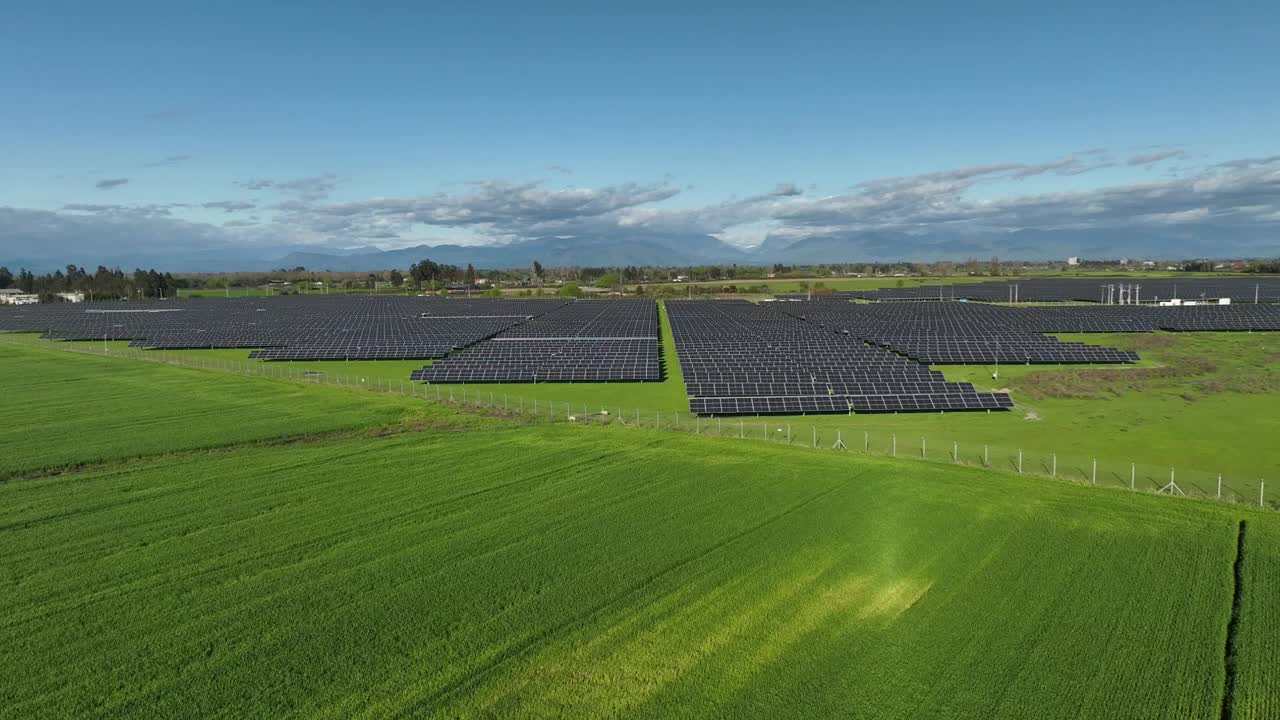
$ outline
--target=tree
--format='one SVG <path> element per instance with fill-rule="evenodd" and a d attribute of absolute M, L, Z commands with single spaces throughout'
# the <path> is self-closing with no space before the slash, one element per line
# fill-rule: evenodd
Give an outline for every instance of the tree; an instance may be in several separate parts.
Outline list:
<path fill-rule="evenodd" d="M 0 288 L 8 288 L 12 286 L 14 281 L 14 276 L 8 267 L 0 266 Z"/>
<path fill-rule="evenodd" d="M 403 285 L 404 277 L 400 271 L 393 269 L 389 275 L 390 282 L 394 287 L 399 288 Z"/>
<path fill-rule="evenodd" d="M 464 281 L 467 286 L 474 286 L 476 278 L 476 271 L 472 264 L 469 263 L 466 268 L 464 279 Z"/>
<path fill-rule="evenodd" d="M 576 282 L 566 282 L 559 288 L 558 295 L 565 297 L 577 297 L 581 295 L 580 288 Z"/>
<path fill-rule="evenodd" d="M 532 266 L 532 272 L 535 278 L 540 282 L 542 281 L 544 274 L 544 269 L 540 261 L 534 260 Z"/>
<path fill-rule="evenodd" d="M 621 281 L 618 274 L 610 272 L 602 275 L 595 280 L 594 286 L 598 288 L 614 288 L 620 285 Z"/>

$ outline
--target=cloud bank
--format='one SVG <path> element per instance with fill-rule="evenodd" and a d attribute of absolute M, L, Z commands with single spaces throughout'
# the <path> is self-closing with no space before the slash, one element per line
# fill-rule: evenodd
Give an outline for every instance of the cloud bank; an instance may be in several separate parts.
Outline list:
<path fill-rule="evenodd" d="M 921 252 L 953 257 L 975 252 L 974 237 L 992 238 L 1027 231 L 1068 231 L 1110 238 L 1155 230 L 1206 237 L 1247 228 L 1253 237 L 1274 238 L 1245 246 L 1220 245 L 1222 254 L 1280 254 L 1280 155 L 1240 158 L 1145 181 L 1049 192 L 1017 193 L 1020 182 L 1032 178 L 1071 177 L 1112 167 L 1144 169 L 1187 157 L 1182 149 L 1158 149 L 1114 162 L 1099 148 L 1045 161 L 978 165 L 908 176 L 870 179 L 833 194 L 813 195 L 788 181 L 754 195 L 687 207 L 678 206 L 681 190 L 667 181 L 623 183 L 594 188 L 554 187 L 545 181 L 486 180 L 464 184 L 459 190 L 408 196 L 334 200 L 342 180 L 335 175 L 238 181 L 235 186 L 255 196 L 202 202 L 138 205 L 77 203 L 54 209 L 0 208 L 0 260 L 29 257 L 32 247 L 50 254 L 89 253 L 111 247 L 125 247 L 138 254 L 229 252 L 266 255 L 281 248 L 337 249 L 371 245 L 387 249 L 420 244 L 424 238 L 456 236 L 471 244 L 501 244 L 543 238 L 627 241 L 646 234 L 694 239 L 711 236 L 738 243 L 762 241 L 774 247 L 813 238 L 842 237 L 857 233 L 892 232 L 922 238 Z M 101 180 L 95 186 L 107 191 L 129 182 L 126 177 Z M 211 211 L 227 217 L 216 224 L 204 220 Z M 1166 254 L 1177 256 L 1180 248 L 1169 246 Z"/>

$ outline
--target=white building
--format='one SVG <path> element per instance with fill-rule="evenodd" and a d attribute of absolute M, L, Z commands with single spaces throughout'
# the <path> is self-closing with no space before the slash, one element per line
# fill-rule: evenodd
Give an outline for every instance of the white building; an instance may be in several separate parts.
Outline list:
<path fill-rule="evenodd" d="M 75 291 L 77 292 L 64 292 L 56 293 L 56 297 L 60 298 L 63 302 L 80 303 L 85 302 L 85 294 L 82 292 Z"/>
<path fill-rule="evenodd" d="M 1069 266 L 1078 266 L 1080 263 L 1079 257 L 1070 257 L 1066 259 Z"/>
<path fill-rule="evenodd" d="M 34 294 L 26 293 L 19 289 L 0 289 L 0 304 L 17 305 L 23 305 L 36 304 L 40 301 L 38 295 Z"/>

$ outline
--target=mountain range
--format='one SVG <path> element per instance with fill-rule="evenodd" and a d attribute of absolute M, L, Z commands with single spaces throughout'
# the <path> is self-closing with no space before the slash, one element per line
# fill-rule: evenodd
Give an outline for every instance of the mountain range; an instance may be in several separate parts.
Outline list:
<path fill-rule="evenodd" d="M 1076 256 L 1093 259 L 1128 258 L 1176 259 L 1206 257 L 1272 257 L 1280 254 L 1280 233 L 1273 228 L 1254 226 L 1179 225 L 1096 229 L 1026 229 L 1010 232 L 866 231 L 816 235 L 798 239 L 769 235 L 758 247 L 742 248 L 705 234 L 644 232 L 598 237 L 539 237 L 501 245 L 426 245 L 390 250 L 365 247 L 323 252 L 307 247 L 220 246 L 216 248 L 170 248 L 145 252 L 95 248 L 92 257 L 49 257 L 33 252 L 10 258 L 0 257 L 0 265 L 46 273 L 70 263 L 86 266 L 150 267 L 175 272 L 260 271 L 301 266 L 311 270 L 349 271 L 403 269 L 423 259 L 462 266 L 470 264 L 483 269 L 529 267 L 535 260 L 548 267 L 573 266 L 682 266 L 706 264 L 801 264 L 985 259 L 995 255 L 1005 259 L 1050 260 Z"/>

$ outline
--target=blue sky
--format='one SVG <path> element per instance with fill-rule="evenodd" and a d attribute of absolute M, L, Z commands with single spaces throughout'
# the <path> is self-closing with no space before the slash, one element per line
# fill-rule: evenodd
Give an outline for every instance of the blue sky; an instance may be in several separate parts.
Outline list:
<path fill-rule="evenodd" d="M 96 228 L 163 233 L 175 243 L 397 247 L 427 241 L 509 242 L 543 234 L 605 233 L 620 227 L 715 234 L 737 244 L 754 244 L 770 233 L 784 237 L 885 228 L 912 230 L 960 221 L 981 229 L 1076 226 L 1063 203 L 1108 203 L 1111 211 L 1093 220 L 1115 227 L 1147 217 L 1266 225 L 1280 221 L 1280 162 L 1219 164 L 1280 154 L 1280 6 L 1275 3 L 952 3 L 776 4 L 758 9 L 723 3 L 652 3 L 623 9 L 604 4 L 408 3 L 319 8 L 310 3 L 220 3 L 189 9 L 171 3 L 65 4 L 10 3 L 0 9 L 0 258 L 25 256 L 4 231 L 30 244 L 47 225 L 48 244 L 91 255 Z M 1129 193 L 1136 186 L 1177 201 L 1136 206 Z M 1051 196 L 1054 212 L 1025 213 L 1029 198 Z M 990 204 L 1021 208 L 1015 217 L 989 217 L 980 210 Z M 883 178 L 914 178 L 885 197 Z M 1197 194 L 1207 178 L 1231 193 Z M 910 192 L 916 209 L 898 204 Z"/>

